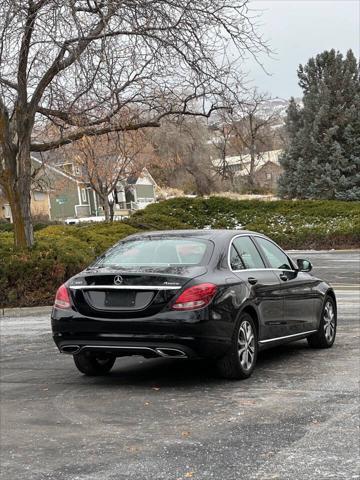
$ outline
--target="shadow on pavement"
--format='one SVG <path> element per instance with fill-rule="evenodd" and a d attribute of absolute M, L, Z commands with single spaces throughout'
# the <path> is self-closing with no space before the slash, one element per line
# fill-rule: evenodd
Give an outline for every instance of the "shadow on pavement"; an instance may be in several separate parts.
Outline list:
<path fill-rule="evenodd" d="M 101 377 L 83 377 L 83 381 L 92 383 L 98 385 L 117 385 L 121 386 L 128 385 L 138 387 L 151 386 L 156 389 L 158 387 L 165 388 L 218 385 L 224 383 L 234 383 L 234 381 L 221 379 L 217 374 L 214 364 L 210 361 L 200 360 L 148 359 L 143 359 L 139 357 L 124 357 L 118 359 L 109 375 Z M 306 342 L 302 341 L 291 344 L 270 349 L 259 353 L 257 364 L 255 371 L 257 377 L 261 376 L 261 372 L 269 368 L 273 370 L 278 368 L 280 372 L 286 362 L 301 354 L 305 351 L 314 352 L 313 350 L 309 349 Z"/>

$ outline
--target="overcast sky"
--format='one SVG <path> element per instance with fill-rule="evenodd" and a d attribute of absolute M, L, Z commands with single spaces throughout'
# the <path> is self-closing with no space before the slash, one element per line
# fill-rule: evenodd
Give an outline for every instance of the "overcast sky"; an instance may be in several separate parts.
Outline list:
<path fill-rule="evenodd" d="M 292 96 L 301 96 L 301 91 L 297 84 L 297 77 L 296 72 L 298 65 L 306 63 L 309 58 L 323 51 L 333 48 L 345 53 L 350 47 L 359 58 L 360 50 L 360 0 L 250 0 L 251 7 L 262 12 L 258 22 L 262 24 L 260 28 L 263 33 L 264 37 L 268 39 L 271 49 L 276 52 L 273 59 L 263 58 L 263 62 L 271 76 L 267 76 L 252 60 L 247 67 L 249 77 L 260 90 L 282 98 L 288 98 Z"/>

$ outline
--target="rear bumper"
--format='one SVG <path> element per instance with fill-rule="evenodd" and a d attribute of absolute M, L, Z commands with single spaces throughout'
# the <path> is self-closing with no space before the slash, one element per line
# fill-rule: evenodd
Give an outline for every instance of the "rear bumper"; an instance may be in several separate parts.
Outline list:
<path fill-rule="evenodd" d="M 118 357 L 123 356 L 140 355 L 149 358 L 163 357 L 166 358 L 180 358 L 184 359 L 189 358 L 194 358 L 197 356 L 195 352 L 187 346 L 181 344 L 166 342 L 168 343 L 152 342 L 125 342 L 80 340 L 70 343 L 69 340 L 62 340 L 56 343 L 61 353 L 72 354 L 72 355 L 87 351 L 98 353 L 110 354 Z"/>
<path fill-rule="evenodd" d="M 118 357 L 132 355 L 141 355 L 145 357 L 198 358 L 215 358 L 224 355 L 230 346 L 231 332 L 231 325 L 224 326 L 217 320 L 208 320 L 208 313 L 206 309 L 202 311 L 194 312 L 183 312 L 181 319 L 178 312 L 172 312 L 172 316 L 160 315 L 143 319 L 129 319 L 109 320 L 88 318 L 81 316 L 75 312 L 65 312 L 54 310 L 51 318 L 54 341 L 60 352 L 71 354 L 88 351 L 108 353 Z"/>
<path fill-rule="evenodd" d="M 161 357 L 172 358 L 217 358 L 225 354 L 230 346 L 229 342 L 210 339 L 194 338 L 190 339 L 174 338 L 167 340 L 159 338 L 150 337 L 144 341 L 143 337 L 139 338 L 135 337 L 118 340 L 111 338 L 102 338 L 91 335 L 63 335 L 58 333 L 53 335 L 54 341 L 61 353 L 74 354 L 86 351 L 98 352 L 111 354 L 117 357 L 135 355 L 139 355 L 149 358 Z"/>

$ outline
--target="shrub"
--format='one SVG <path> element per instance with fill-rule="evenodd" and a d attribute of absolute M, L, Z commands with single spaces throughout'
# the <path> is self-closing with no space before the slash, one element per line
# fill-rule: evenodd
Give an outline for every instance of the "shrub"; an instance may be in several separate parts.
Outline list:
<path fill-rule="evenodd" d="M 0 221 L 0 233 L 3 232 L 9 232 L 13 231 L 13 225 L 10 223 L 6 221 Z"/>
<path fill-rule="evenodd" d="M 136 232 L 137 230 L 131 226 L 121 222 L 115 222 L 111 224 L 105 223 L 76 225 L 60 225 L 48 227 L 37 234 L 36 238 L 41 239 L 46 239 L 70 236 L 79 240 L 88 246 L 92 251 L 94 257 L 99 255 L 115 243 L 126 236 Z"/>
<path fill-rule="evenodd" d="M 140 226 L 155 223 L 156 217 L 161 219 L 160 228 L 171 228 L 175 222 L 181 228 L 217 228 L 236 229 L 243 228 L 260 232 L 271 237 L 285 248 L 338 248 L 357 247 L 360 242 L 360 202 L 322 201 L 288 201 L 234 200 L 222 197 L 210 197 L 209 199 L 199 198 L 192 199 L 188 198 L 173 199 L 149 206 L 143 211 L 136 213 L 130 220 Z M 166 226 L 166 218 L 169 219 Z"/>
<path fill-rule="evenodd" d="M 34 232 L 38 231 L 49 226 L 50 225 L 55 225 L 59 224 L 59 222 L 41 221 L 37 221 L 33 223 L 33 226 Z M 11 232 L 13 231 L 13 224 L 8 222 L 9 221 L 1 221 L 0 219 L 0 233 L 4 231 Z"/>
<path fill-rule="evenodd" d="M 145 211 L 136 212 L 131 218 L 126 221 L 127 224 L 141 230 L 149 230 L 184 229 L 189 228 L 189 225 L 183 222 L 177 218 L 175 218 L 170 215 L 164 215 L 155 212 L 153 213 Z"/>
<path fill-rule="evenodd" d="M 105 224 L 78 226 L 80 227 L 60 225 L 47 227 L 36 233 L 36 245 L 28 251 L 20 251 L 13 248 L 13 235 L 9 233 L 0 233 L 0 306 L 29 306 L 51 304 L 56 290 L 63 282 L 83 269 L 101 253 L 122 238 L 137 231 L 133 228 L 124 224 L 113 223 L 113 225 Z"/>

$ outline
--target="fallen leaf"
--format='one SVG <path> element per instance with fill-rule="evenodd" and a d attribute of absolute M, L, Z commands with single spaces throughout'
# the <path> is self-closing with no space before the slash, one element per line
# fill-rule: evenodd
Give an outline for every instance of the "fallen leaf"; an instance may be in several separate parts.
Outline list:
<path fill-rule="evenodd" d="M 254 400 L 241 400 L 238 402 L 242 405 L 252 405 L 256 404 L 256 401 Z"/>
<path fill-rule="evenodd" d="M 184 474 L 185 478 L 192 478 L 194 473 L 195 472 L 190 471 Z"/>
<path fill-rule="evenodd" d="M 135 453 L 139 451 L 139 448 L 135 446 L 130 446 L 129 448 L 128 446 L 128 451 L 134 453 Z"/>
<path fill-rule="evenodd" d="M 187 431 L 183 431 L 182 433 L 181 431 L 181 435 L 184 437 L 186 437 L 190 436 L 190 433 L 192 432 Z"/>

